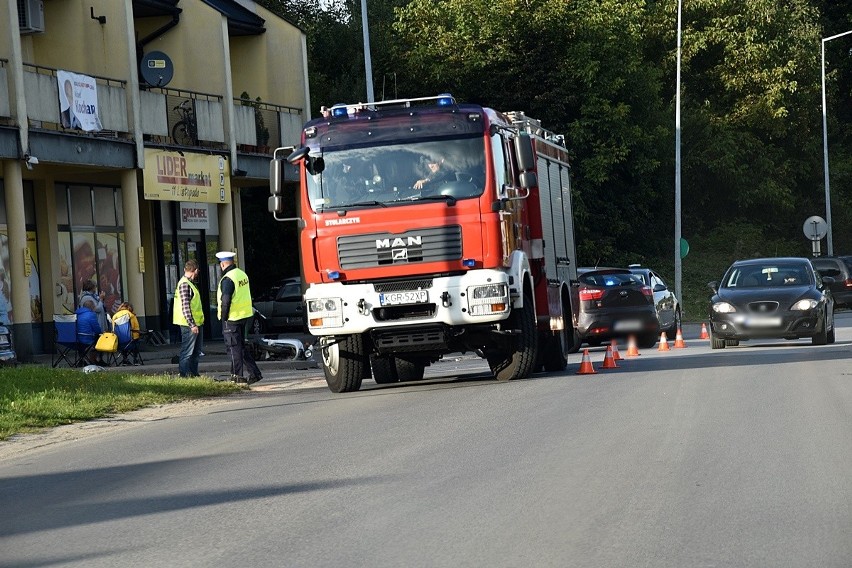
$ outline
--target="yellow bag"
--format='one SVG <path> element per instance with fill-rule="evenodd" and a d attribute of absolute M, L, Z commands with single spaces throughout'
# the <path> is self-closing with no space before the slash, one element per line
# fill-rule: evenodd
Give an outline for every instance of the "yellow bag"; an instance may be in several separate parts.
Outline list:
<path fill-rule="evenodd" d="M 98 351 L 105 352 L 116 352 L 118 348 L 118 338 L 116 334 L 112 332 L 104 332 L 99 337 L 94 348 Z"/>

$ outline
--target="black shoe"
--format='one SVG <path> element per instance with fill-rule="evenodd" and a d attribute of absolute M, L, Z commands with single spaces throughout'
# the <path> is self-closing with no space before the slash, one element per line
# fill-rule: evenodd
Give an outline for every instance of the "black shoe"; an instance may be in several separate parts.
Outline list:
<path fill-rule="evenodd" d="M 248 383 L 247 379 L 244 378 L 240 376 L 235 375 L 231 375 L 231 379 L 234 383 L 241 384 L 246 384 Z"/>
<path fill-rule="evenodd" d="M 249 377 L 248 382 L 249 385 L 256 383 L 263 379 L 262 375 L 256 375 L 258 376 Z"/>

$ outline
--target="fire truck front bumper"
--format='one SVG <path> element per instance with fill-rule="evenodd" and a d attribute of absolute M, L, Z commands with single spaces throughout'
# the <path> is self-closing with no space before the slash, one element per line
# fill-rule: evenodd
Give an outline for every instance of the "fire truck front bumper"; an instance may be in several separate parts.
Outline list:
<path fill-rule="evenodd" d="M 456 276 L 400 280 L 353 284 L 333 283 L 313 285 L 305 293 L 306 312 L 309 331 L 314 335 L 331 335 L 354 334 L 386 328 L 440 324 L 450 327 L 471 326 L 500 322 L 509 316 L 515 294 L 511 289 L 507 273 L 495 270 L 478 270 Z"/>

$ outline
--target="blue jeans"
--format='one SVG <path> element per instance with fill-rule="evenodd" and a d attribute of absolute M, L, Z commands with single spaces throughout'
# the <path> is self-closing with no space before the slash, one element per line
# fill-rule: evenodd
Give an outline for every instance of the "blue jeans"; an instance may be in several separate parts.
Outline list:
<path fill-rule="evenodd" d="M 191 328 L 187 326 L 180 326 L 181 336 L 181 349 L 179 359 L 179 372 L 181 377 L 191 377 L 199 375 L 199 359 L 203 342 L 201 329 L 199 329 L 197 334 L 192 333 Z"/>

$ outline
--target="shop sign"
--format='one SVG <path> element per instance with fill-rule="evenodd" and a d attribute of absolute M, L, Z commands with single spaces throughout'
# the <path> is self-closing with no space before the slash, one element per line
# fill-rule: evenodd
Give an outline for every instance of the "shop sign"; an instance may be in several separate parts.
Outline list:
<path fill-rule="evenodd" d="M 144 198 L 150 200 L 165 200 L 198 203 L 231 203 L 230 174 L 226 158 L 221 156 L 145 148 L 144 186 Z"/>
<path fill-rule="evenodd" d="M 209 217 L 209 209 L 206 203 L 203 204 L 190 202 L 180 202 L 180 225 L 181 229 L 199 229 L 210 230 Z"/>

